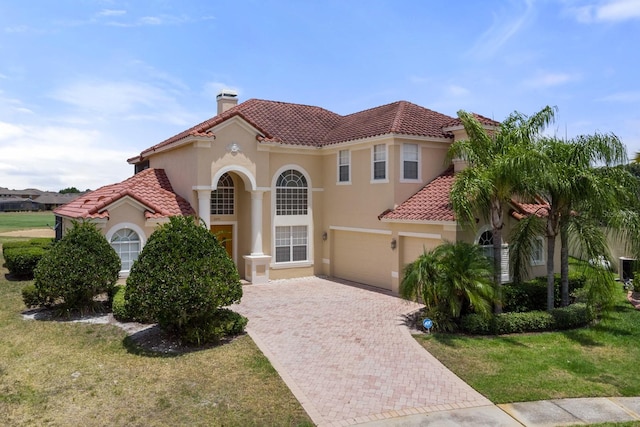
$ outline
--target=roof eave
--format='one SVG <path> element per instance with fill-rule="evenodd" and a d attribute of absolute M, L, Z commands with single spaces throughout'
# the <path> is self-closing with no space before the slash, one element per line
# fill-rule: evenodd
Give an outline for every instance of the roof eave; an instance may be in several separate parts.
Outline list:
<path fill-rule="evenodd" d="M 397 223 L 408 224 L 431 225 L 442 225 L 457 226 L 458 222 L 454 220 L 450 221 L 451 220 L 415 220 L 401 219 L 385 218 L 381 218 L 380 221 L 384 223 Z"/>

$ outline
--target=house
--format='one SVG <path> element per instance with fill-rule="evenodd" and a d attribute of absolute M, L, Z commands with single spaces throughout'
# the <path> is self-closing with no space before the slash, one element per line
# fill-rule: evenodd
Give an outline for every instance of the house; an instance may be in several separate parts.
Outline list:
<path fill-rule="evenodd" d="M 71 201 L 80 195 L 76 193 L 62 194 L 55 192 L 36 190 L 38 189 L 12 190 L 4 187 L 0 187 L 0 212 L 19 211 L 33 211 L 52 210 Z"/>
<path fill-rule="evenodd" d="M 489 248 L 492 243 L 491 229 L 480 222 L 476 230 L 463 230 L 456 221 L 448 199 L 455 172 L 465 164 L 454 161 L 451 166 L 445 162 L 447 151 L 453 140 L 466 137 L 460 120 L 405 101 L 401 101 L 342 116 L 320 107 L 256 99 L 238 104 L 236 92 L 224 91 L 217 96 L 217 115 L 145 150 L 127 161 L 134 166 L 135 175 L 120 183 L 101 188 L 55 210 L 62 233 L 73 219 L 83 218 L 95 221 L 121 256 L 124 275 L 157 224 L 166 221 L 170 215 L 196 214 L 221 239 L 243 278 L 252 283 L 262 283 L 272 279 L 325 275 L 363 283 L 397 292 L 404 266 L 423 252 L 445 241 L 465 240 L 479 243 Z M 533 262 L 535 274 L 544 274 L 544 244 Z M 478 120 L 489 129 L 495 128 L 499 122 L 477 115 Z M 514 205 L 512 222 L 524 207 Z"/>

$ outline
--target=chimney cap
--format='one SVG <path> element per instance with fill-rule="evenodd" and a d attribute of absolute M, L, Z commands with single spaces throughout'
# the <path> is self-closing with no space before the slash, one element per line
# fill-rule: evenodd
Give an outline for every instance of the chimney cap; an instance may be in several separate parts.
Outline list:
<path fill-rule="evenodd" d="M 216 99 L 225 98 L 236 98 L 239 96 L 238 95 L 237 91 L 230 89 L 224 89 L 220 91 L 220 92 L 216 97 Z"/>

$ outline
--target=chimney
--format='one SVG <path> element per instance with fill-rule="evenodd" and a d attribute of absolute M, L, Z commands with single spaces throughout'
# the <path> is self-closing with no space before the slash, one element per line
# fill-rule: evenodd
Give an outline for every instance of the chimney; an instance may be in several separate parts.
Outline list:
<path fill-rule="evenodd" d="M 228 89 L 224 89 L 216 96 L 217 102 L 217 113 L 218 115 L 224 112 L 237 105 L 238 101 L 238 95 L 236 91 Z"/>

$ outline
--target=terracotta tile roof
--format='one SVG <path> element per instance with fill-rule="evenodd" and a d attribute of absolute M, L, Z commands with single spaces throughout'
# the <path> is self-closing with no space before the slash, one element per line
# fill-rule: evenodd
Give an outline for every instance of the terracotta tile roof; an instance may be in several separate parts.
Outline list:
<path fill-rule="evenodd" d="M 548 215 L 548 211 L 549 205 L 546 203 L 522 203 L 512 200 L 511 203 L 513 209 L 510 210 L 510 215 L 518 220 L 530 215 L 536 215 L 540 217 L 545 217 Z"/>
<path fill-rule="evenodd" d="M 428 109 L 406 101 L 399 101 L 393 103 L 377 107 L 345 116 L 342 116 L 337 126 L 330 131 L 319 145 L 325 145 L 381 135 L 392 133 L 442 138 L 451 138 L 452 135 L 443 131 L 445 124 L 451 121 L 451 117 Z"/>
<path fill-rule="evenodd" d="M 314 106 L 256 99 L 250 99 L 228 110 L 143 151 L 140 157 L 144 157 L 156 150 L 191 136 L 216 137 L 210 132 L 211 128 L 235 116 L 240 117 L 256 128 L 262 135 L 260 140 L 287 144 L 319 147 L 325 145 L 391 133 L 442 138 L 451 138 L 451 134 L 442 130 L 444 126 L 451 122 L 454 118 L 405 101 L 400 101 L 348 115 L 342 116 L 322 108 Z"/>
<path fill-rule="evenodd" d="M 480 124 L 488 126 L 500 126 L 500 122 L 494 120 L 478 114 L 473 112 L 472 114 Z M 455 119 L 449 122 L 443 126 L 445 129 L 450 127 L 461 126 L 463 122 L 459 118 L 455 118 Z"/>
<path fill-rule="evenodd" d="M 383 212 L 378 219 L 389 220 L 414 221 L 455 221 L 455 214 L 451 205 L 449 195 L 455 179 L 453 168 L 449 169 L 433 180 L 404 202 L 394 209 Z M 537 215 L 541 217 L 546 217 L 548 205 L 544 203 L 521 203 L 511 200 L 512 209 L 510 211 L 511 216 L 519 220 L 528 215 Z"/>
<path fill-rule="evenodd" d="M 109 218 L 108 206 L 127 195 L 148 208 L 145 212 L 145 218 L 159 218 L 177 215 L 192 215 L 196 213 L 189 203 L 183 198 L 174 192 L 170 182 L 163 169 L 147 169 L 119 183 L 105 186 L 81 196 L 69 203 L 54 210 L 56 215 L 74 218 Z"/>
<path fill-rule="evenodd" d="M 455 221 L 455 216 L 450 201 L 449 195 L 455 178 L 453 168 L 450 168 L 425 186 L 411 197 L 394 209 L 381 215 L 380 219 L 391 220 L 430 221 Z"/>

